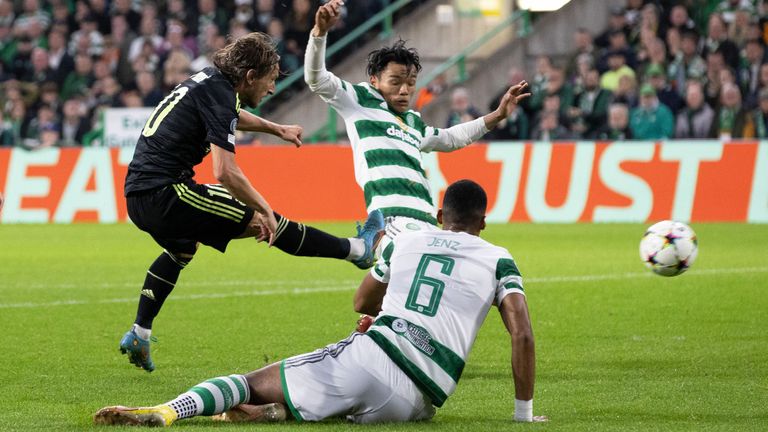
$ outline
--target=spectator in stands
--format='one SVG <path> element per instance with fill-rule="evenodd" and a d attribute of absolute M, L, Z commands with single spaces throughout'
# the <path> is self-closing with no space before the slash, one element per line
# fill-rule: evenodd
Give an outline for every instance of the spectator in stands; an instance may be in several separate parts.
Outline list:
<path fill-rule="evenodd" d="M 451 92 L 450 111 L 447 118 L 445 127 L 447 128 L 476 119 L 483 115 L 474 106 L 471 102 L 469 93 L 467 89 L 463 87 L 457 87 Z"/>
<path fill-rule="evenodd" d="M 758 94 L 760 87 L 760 73 L 761 65 L 766 62 L 765 48 L 761 41 L 756 39 L 750 39 L 746 44 L 744 51 L 744 57 L 739 70 L 739 76 L 742 88 L 742 92 L 745 96 L 745 105 L 747 109 L 752 109 L 757 106 Z"/>
<path fill-rule="evenodd" d="M 524 107 L 530 114 L 534 114 L 539 110 L 540 110 L 543 103 L 543 99 L 552 67 L 552 62 L 550 57 L 545 55 L 539 55 L 536 60 L 536 68 L 533 76 L 530 82 L 531 95 Z"/>
<path fill-rule="evenodd" d="M 625 56 L 624 52 L 612 50 L 608 52 L 607 57 L 609 70 L 603 73 L 601 77 L 601 87 L 610 91 L 616 91 L 619 86 L 619 81 L 622 76 L 629 76 L 635 79 L 635 71 L 626 65 Z"/>
<path fill-rule="evenodd" d="M 153 107 L 158 105 L 163 99 L 163 94 L 157 85 L 155 75 L 148 71 L 143 71 L 138 73 L 136 80 L 136 86 L 142 101 L 142 105 L 146 107 Z"/>
<path fill-rule="evenodd" d="M 31 69 L 27 75 L 21 79 L 22 81 L 34 83 L 39 86 L 44 82 L 53 81 L 55 77 L 54 72 L 50 69 L 48 52 L 45 48 L 37 47 L 32 50 L 31 59 Z"/>
<path fill-rule="evenodd" d="M 285 36 L 288 41 L 294 41 L 287 44 L 289 49 L 295 49 L 297 46 L 299 53 L 294 53 L 303 57 L 306 46 L 314 21 L 314 14 L 309 0 L 293 0 L 293 7 L 285 19 Z M 341 19 L 334 29 L 344 22 Z M 329 36 L 333 35 L 334 31 L 330 31 Z"/>
<path fill-rule="evenodd" d="M 666 26 L 660 19 L 660 11 L 654 3 L 647 3 L 642 8 L 640 22 L 636 25 L 633 26 L 629 36 L 629 39 L 633 45 L 637 45 L 644 39 L 642 38 L 649 39 L 664 35 L 666 31 Z"/>
<path fill-rule="evenodd" d="M 196 31 L 199 33 L 209 25 L 215 25 L 220 33 L 225 33 L 229 26 L 227 15 L 224 9 L 218 5 L 216 0 L 197 0 L 198 10 L 198 14 Z"/>
<path fill-rule="evenodd" d="M 22 5 L 22 13 L 15 18 L 13 30 L 16 36 L 29 35 L 28 33 L 30 26 L 38 25 L 45 29 L 51 24 L 51 16 L 40 4 L 37 0 L 23 0 Z"/>
<path fill-rule="evenodd" d="M 721 14 L 722 18 L 725 23 L 731 23 L 735 21 L 736 17 L 736 12 L 742 9 L 747 10 L 750 14 L 754 12 L 754 8 L 753 1 L 749 0 L 724 0 L 719 3 L 715 9 L 715 13 Z"/>
<path fill-rule="evenodd" d="M 676 28 L 672 27 L 667 30 L 665 41 L 667 49 L 667 65 L 671 64 L 677 57 L 681 52 L 681 32 Z"/>
<path fill-rule="evenodd" d="M 728 25 L 728 37 L 738 48 L 743 48 L 749 37 L 749 31 L 752 18 L 752 14 L 748 8 L 739 8 L 735 13 L 734 21 Z"/>
<path fill-rule="evenodd" d="M 608 27 L 605 31 L 595 38 L 594 42 L 597 47 L 605 49 L 609 47 L 610 43 L 610 34 L 618 30 L 624 32 L 625 36 L 629 36 L 629 26 L 624 8 L 617 6 L 612 6 L 610 12 Z"/>
<path fill-rule="evenodd" d="M 277 51 L 280 56 L 280 70 L 285 73 L 289 74 L 299 68 L 301 64 L 300 56 L 295 52 L 298 50 L 298 46 L 295 41 L 290 41 L 293 46 L 289 47 L 284 35 L 284 26 L 282 21 L 277 18 L 273 18 L 270 22 L 267 29 L 267 33 L 272 39 L 276 46 Z"/>
<path fill-rule="evenodd" d="M 623 13 L 625 17 L 627 23 L 630 27 L 639 26 L 642 18 L 642 8 L 645 1 L 643 0 L 627 0 L 626 9 L 623 9 Z"/>
<path fill-rule="evenodd" d="M 688 10 L 686 8 L 683 4 L 672 5 L 669 15 L 669 25 L 668 30 L 675 28 L 681 35 L 683 32 L 695 30 L 695 23 L 689 16 Z"/>
<path fill-rule="evenodd" d="M 602 140 L 628 140 L 633 138 L 629 125 L 629 110 L 626 104 L 618 103 L 613 103 L 609 106 L 608 113 L 608 123 L 604 124 L 593 134 L 592 138 Z"/>
<path fill-rule="evenodd" d="M 758 97 L 758 107 L 751 112 L 752 122 L 754 128 L 754 132 L 753 136 L 763 140 L 768 138 L 768 88 L 764 88 L 760 90 Z"/>
<path fill-rule="evenodd" d="M 22 140 L 22 147 L 32 150 L 47 147 L 56 144 L 55 140 L 51 141 L 51 135 L 49 134 L 43 137 L 43 131 L 59 131 L 59 123 L 55 111 L 49 106 L 42 105 L 38 108 L 36 116 L 31 119 L 28 126 L 25 134 Z"/>
<path fill-rule="evenodd" d="M 15 79 L 22 80 L 31 73 L 32 68 L 31 59 L 31 54 L 34 47 L 32 39 L 27 36 L 20 36 L 17 40 L 15 53 L 12 55 L 12 59 L 8 65 L 9 72 Z"/>
<path fill-rule="evenodd" d="M 67 75 L 74 70 L 74 58 L 67 52 L 66 45 L 66 35 L 59 30 L 51 30 L 48 35 L 48 65 L 53 74 L 53 79 L 58 85 L 62 85 Z"/>
<path fill-rule="evenodd" d="M 637 106 L 639 102 L 637 91 L 637 82 L 635 76 L 625 75 L 620 78 L 617 90 L 613 92 L 613 102 L 623 104 L 631 108 L 633 108 Z"/>
<path fill-rule="evenodd" d="M 92 73 L 93 67 L 93 62 L 90 56 L 86 54 L 78 54 L 75 59 L 75 70 L 69 74 L 65 80 L 61 90 L 61 98 L 65 100 L 70 98 L 77 94 L 84 94 L 88 93 L 90 87 L 95 80 Z"/>
<path fill-rule="evenodd" d="M 566 83 L 563 69 L 556 67 L 551 67 L 547 79 L 546 84 L 543 89 L 539 91 L 539 94 L 532 94 L 528 107 L 531 113 L 530 115 L 535 118 L 540 111 L 544 108 L 546 98 L 553 96 L 558 96 L 559 104 L 559 117 L 564 118 L 567 108 L 571 106 L 573 101 L 573 91 L 570 85 Z"/>
<path fill-rule="evenodd" d="M 550 141 L 568 139 L 570 138 L 568 131 L 558 120 L 559 116 L 558 111 L 543 111 L 540 116 L 540 119 L 532 134 L 532 139 L 539 141 Z"/>
<path fill-rule="evenodd" d="M 422 111 L 425 106 L 432 102 L 433 99 L 443 93 L 448 86 L 447 79 L 444 73 L 441 73 L 436 76 L 425 86 L 419 90 L 416 96 L 414 104 L 414 109 L 417 111 Z M 498 106 L 498 102 L 497 104 L 494 106 Z M 520 75 L 522 78 L 522 73 Z"/>
<path fill-rule="evenodd" d="M 22 143 L 22 139 L 24 132 L 26 109 L 24 101 L 19 98 L 12 102 L 3 110 L 3 120 L 1 136 L 1 142 L 3 146 L 20 146 Z"/>
<path fill-rule="evenodd" d="M 703 58 L 699 55 L 697 50 L 698 42 L 698 35 L 692 31 L 686 31 L 681 34 L 681 44 L 680 51 L 672 62 L 669 67 L 668 74 L 674 86 L 681 95 L 685 93 L 687 80 L 691 79 L 698 80 L 702 80 L 706 75 L 707 66 Z"/>
<path fill-rule="evenodd" d="M 640 69 L 642 80 L 646 80 L 649 78 L 648 73 L 649 68 L 655 66 L 666 72 L 667 58 L 667 53 L 665 43 L 659 38 L 654 36 L 649 39 L 645 45 L 638 58 L 642 58 L 642 66 L 636 68 L 636 71 Z"/>
<path fill-rule="evenodd" d="M 656 139 L 666 139 L 672 137 L 674 132 L 674 118 L 670 109 L 659 102 L 655 90 L 651 84 L 647 83 L 641 86 L 640 93 L 640 105 L 632 110 L 630 120 L 630 127 L 634 138 L 643 140 Z"/>
<path fill-rule="evenodd" d="M 717 51 L 715 52 L 710 52 L 707 56 L 706 83 L 705 90 L 705 97 L 707 101 L 711 106 L 715 107 L 719 106 L 722 84 L 723 71 L 727 67 L 724 61 L 722 53 Z"/>
<path fill-rule="evenodd" d="M 150 18 L 142 18 L 140 28 L 140 35 L 131 42 L 128 54 L 128 60 L 133 64 L 140 55 L 156 55 L 162 48 L 164 41 L 163 37 L 159 35 L 160 28 L 160 24 L 158 20 Z M 149 51 L 146 50 L 149 46 Z"/>
<path fill-rule="evenodd" d="M 62 119 L 61 124 L 61 137 L 58 145 L 62 147 L 71 147 L 81 145 L 84 134 L 90 129 L 90 123 L 87 118 L 87 110 L 84 104 L 80 98 L 75 97 L 64 102 Z"/>
<path fill-rule="evenodd" d="M 48 105 L 56 112 L 60 112 L 62 101 L 59 97 L 59 88 L 55 82 L 44 82 L 39 89 L 39 95 L 36 102 L 35 109 L 42 105 Z"/>
<path fill-rule="evenodd" d="M 14 9 L 14 2 L 10 1 L 2 1 L 0 4 L 0 27 L 6 28 L 10 30 L 16 17 Z"/>
<path fill-rule="evenodd" d="M 183 51 L 175 50 L 170 52 L 163 66 L 163 90 L 161 93 L 165 94 L 172 90 L 177 85 L 186 79 L 191 73 L 191 62 L 188 56 Z"/>
<path fill-rule="evenodd" d="M 717 111 L 716 126 L 716 131 L 715 135 L 719 138 L 725 140 L 735 138 L 742 138 L 754 136 L 754 126 L 749 111 L 743 109 L 742 105 L 741 94 L 737 85 L 732 83 L 727 83 L 722 86 L 720 102 L 720 106 Z"/>
<path fill-rule="evenodd" d="M 573 103 L 566 111 L 567 122 L 570 126 L 572 134 L 577 137 L 583 137 L 592 136 L 605 122 L 607 117 L 608 107 L 612 98 L 610 91 L 600 88 L 599 83 L 599 72 L 593 68 L 586 73 L 585 77 L 583 90 L 575 96 Z"/>
<path fill-rule="evenodd" d="M 667 106 L 675 114 L 681 110 L 684 106 L 685 102 L 680 96 L 667 82 L 666 73 L 661 65 L 652 64 L 647 71 L 647 77 L 648 81 L 654 88 L 656 92 L 656 95 L 660 102 Z"/>
<path fill-rule="evenodd" d="M 627 38 L 624 32 L 617 30 L 610 33 L 610 45 L 598 62 L 598 69 L 603 73 L 609 70 L 611 67 L 609 63 L 611 55 L 615 55 L 616 53 L 620 53 L 623 55 L 625 63 L 629 68 L 634 68 L 637 63 L 636 53 L 628 43 Z"/>
<path fill-rule="evenodd" d="M 704 47 L 702 53 L 703 58 L 708 58 L 709 53 L 717 52 L 722 54 L 724 62 L 729 66 L 734 69 L 738 68 L 739 62 L 739 48 L 734 42 L 728 39 L 726 25 L 721 15 L 717 14 L 713 14 L 709 16 L 708 25 L 708 32 L 707 37 L 704 42 Z"/>
<path fill-rule="evenodd" d="M 701 83 L 697 81 L 691 80 L 687 82 L 686 97 L 686 107 L 677 115 L 675 125 L 675 138 L 687 138 L 702 139 L 715 137 L 715 112 L 705 101 L 703 87 Z"/>
<path fill-rule="evenodd" d="M 113 76 L 109 76 L 101 80 L 101 82 L 94 86 L 93 98 L 94 98 L 93 102 L 95 106 L 117 107 L 121 107 L 122 105 L 120 98 L 121 87 L 118 81 Z"/>
<path fill-rule="evenodd" d="M 254 30 L 259 31 L 266 32 L 270 22 L 275 18 L 280 19 L 280 17 L 275 14 L 275 9 L 274 0 L 257 0 L 255 16 L 255 26 Z"/>
<path fill-rule="evenodd" d="M 585 28 L 578 28 L 573 36 L 574 48 L 567 63 L 566 70 L 566 75 L 568 79 L 572 79 L 578 75 L 578 61 L 584 61 L 584 57 L 591 59 L 591 65 L 596 65 L 598 58 L 597 51 L 594 45 L 591 33 Z"/>
<path fill-rule="evenodd" d="M 133 41 L 138 36 L 130 29 L 126 15 L 114 15 L 111 19 L 112 33 L 110 37 L 110 44 L 108 48 L 105 48 L 105 57 L 110 63 L 110 68 L 116 73 L 116 77 L 119 83 L 124 86 L 129 84 L 134 80 L 134 75 L 129 57 L 130 47 Z"/>
<path fill-rule="evenodd" d="M 80 29 L 71 34 L 69 45 L 69 54 L 74 55 L 82 53 L 92 56 L 99 56 L 103 54 L 104 37 L 98 30 L 97 16 L 89 12 L 79 21 Z M 87 46 L 87 52 L 84 52 L 79 48 Z M 88 41 L 83 41 L 80 39 L 85 39 Z"/>

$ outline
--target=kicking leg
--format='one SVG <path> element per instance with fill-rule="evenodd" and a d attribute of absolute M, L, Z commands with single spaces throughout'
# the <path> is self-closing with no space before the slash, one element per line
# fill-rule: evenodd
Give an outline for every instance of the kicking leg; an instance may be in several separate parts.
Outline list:
<path fill-rule="evenodd" d="M 136 408 L 120 406 L 114 406 L 103 408 L 94 415 L 94 424 L 117 425 L 169 426 L 177 420 L 201 415 L 208 416 L 222 413 L 236 406 L 247 402 L 250 397 L 250 390 L 247 379 L 242 375 L 230 375 L 207 380 L 197 385 L 174 399 L 163 404 L 151 407 L 140 407 Z"/>
<path fill-rule="evenodd" d="M 322 257 L 344 259 L 352 262 L 360 268 L 364 269 L 373 266 L 375 249 L 383 233 L 384 225 L 384 218 L 380 211 L 376 210 L 369 215 L 364 226 L 358 228 L 357 236 L 350 238 L 340 238 L 304 224 L 294 222 L 276 213 L 275 215 L 278 222 L 278 226 L 275 236 L 274 246 L 289 254 L 297 256 Z M 243 237 L 257 236 L 261 230 L 250 225 Z"/>
<path fill-rule="evenodd" d="M 272 422 L 283 421 L 288 418 L 287 410 L 280 373 L 280 363 L 275 363 L 250 373 L 245 376 L 250 387 L 250 399 L 248 403 L 236 406 L 222 414 L 214 417 L 213 419 L 230 422 Z"/>
<path fill-rule="evenodd" d="M 149 372 L 153 371 L 155 367 L 150 355 L 150 341 L 152 324 L 154 319 L 158 314 L 165 300 L 173 289 L 181 271 L 193 258 L 194 253 L 173 253 L 165 251 L 156 259 L 147 272 L 140 296 L 135 323 L 131 329 L 125 334 L 120 343 L 120 351 L 128 356 L 131 363 L 143 368 Z"/>

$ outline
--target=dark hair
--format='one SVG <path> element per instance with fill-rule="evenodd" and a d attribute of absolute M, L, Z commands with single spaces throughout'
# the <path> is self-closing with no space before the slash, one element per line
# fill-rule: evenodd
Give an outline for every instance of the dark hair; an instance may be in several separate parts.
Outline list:
<path fill-rule="evenodd" d="M 470 224 L 478 222 L 485 215 L 487 207 L 487 195 L 481 186 L 472 180 L 462 179 L 451 184 L 446 190 L 443 201 L 443 214 L 450 218 L 453 222 L 457 222 L 463 224 Z"/>
<path fill-rule="evenodd" d="M 404 65 L 409 69 L 414 68 L 417 74 L 421 71 L 420 59 L 417 51 L 413 48 L 407 48 L 404 40 L 400 39 L 390 47 L 386 47 L 370 52 L 368 56 L 367 72 L 369 76 L 378 76 L 387 66 L 391 62 Z"/>
<path fill-rule="evenodd" d="M 258 78 L 262 78 L 271 72 L 278 63 L 280 59 L 273 41 L 268 35 L 260 32 L 252 32 L 232 42 L 214 53 L 213 58 L 213 63 L 234 86 L 239 85 L 245 77 L 249 69 L 254 69 Z"/>

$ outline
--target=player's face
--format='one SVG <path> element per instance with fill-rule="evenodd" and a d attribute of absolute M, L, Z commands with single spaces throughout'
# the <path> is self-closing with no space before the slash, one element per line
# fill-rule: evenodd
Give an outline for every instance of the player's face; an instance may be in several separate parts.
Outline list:
<path fill-rule="evenodd" d="M 396 112 L 401 113 L 406 112 L 409 108 L 411 98 L 415 92 L 416 81 L 417 75 L 414 67 L 409 68 L 402 64 L 390 62 L 382 72 L 377 76 L 370 77 L 370 82 L 372 86 L 378 90 L 391 108 Z"/>
<path fill-rule="evenodd" d="M 275 65 L 274 69 L 263 77 L 252 80 L 245 79 L 247 83 L 241 96 L 242 101 L 247 105 L 251 107 L 256 107 L 265 96 L 274 92 L 275 88 L 275 82 L 279 73 L 279 67 Z"/>

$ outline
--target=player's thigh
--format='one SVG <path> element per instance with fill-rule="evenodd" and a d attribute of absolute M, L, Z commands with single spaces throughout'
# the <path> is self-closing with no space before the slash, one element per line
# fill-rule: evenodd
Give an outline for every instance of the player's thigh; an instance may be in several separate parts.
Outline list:
<path fill-rule="evenodd" d="M 289 358 L 280 363 L 285 399 L 292 413 L 301 420 L 317 421 L 332 417 L 347 416 L 350 420 L 362 423 L 391 421 L 406 421 L 424 417 L 425 404 L 432 406 L 410 380 L 368 337 L 360 333 L 353 333 L 349 338 L 310 353 Z"/>
<path fill-rule="evenodd" d="M 211 246 L 223 252 L 230 240 L 237 238 L 244 232 L 253 219 L 253 210 L 231 196 L 224 187 L 218 185 L 189 183 L 169 185 L 164 192 L 155 198 L 155 207 L 162 210 L 162 215 L 152 220 L 150 229 L 146 229 L 155 239 L 195 241 Z"/>

